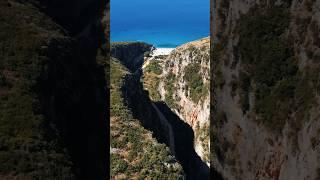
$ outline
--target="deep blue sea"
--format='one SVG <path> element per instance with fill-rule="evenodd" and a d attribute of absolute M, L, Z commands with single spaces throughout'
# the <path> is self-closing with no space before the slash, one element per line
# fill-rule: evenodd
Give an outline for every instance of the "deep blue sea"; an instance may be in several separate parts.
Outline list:
<path fill-rule="evenodd" d="M 157 47 L 175 47 L 184 43 L 202 38 L 208 36 L 209 36 L 210 12 L 210 0 L 111 0 L 110 14 L 111 18 L 111 22 L 110 29 L 112 42 L 119 41 L 143 41 L 154 45 Z"/>

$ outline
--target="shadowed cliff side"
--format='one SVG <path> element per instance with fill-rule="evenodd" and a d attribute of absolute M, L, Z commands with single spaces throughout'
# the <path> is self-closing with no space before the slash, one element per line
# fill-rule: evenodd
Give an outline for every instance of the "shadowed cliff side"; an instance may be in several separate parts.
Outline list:
<path fill-rule="evenodd" d="M 194 149 L 194 133 L 190 125 L 189 125 L 179 118 L 165 103 L 161 102 L 157 102 L 156 105 L 170 122 L 171 126 L 172 125 L 175 137 L 175 149 L 177 158 L 181 163 L 185 170 L 187 175 L 187 179 L 209 179 L 209 167 L 201 159 L 197 154 Z"/>
<path fill-rule="evenodd" d="M 69 32 L 73 41 L 70 54 L 66 56 L 55 56 L 63 49 L 56 48 L 52 54 L 53 63 L 49 64 L 48 69 L 48 77 L 45 81 L 44 90 L 44 102 L 48 117 L 58 128 L 70 152 L 72 160 L 75 162 L 75 172 L 79 179 L 105 179 L 107 176 L 107 146 L 106 142 L 107 136 L 107 124 L 106 117 L 108 117 L 107 110 L 107 92 L 103 89 L 106 85 L 105 73 L 103 67 L 97 64 L 96 60 L 98 51 L 98 47 L 102 45 L 104 34 L 101 22 L 103 12 L 106 7 L 106 1 L 73 1 L 69 2 L 61 1 L 41 1 L 44 11 L 61 25 L 65 29 Z"/>
<path fill-rule="evenodd" d="M 1 1 L 1 10 L 0 37 L 1 41 L 0 62 L 0 125 L 0 178 L 45 179 L 105 179 L 107 175 L 107 147 L 106 143 L 107 135 L 107 123 L 106 119 L 107 101 L 107 94 L 104 89 L 106 85 L 103 67 L 96 62 L 98 48 L 103 40 L 103 30 L 100 22 L 105 5 L 105 1 L 67 1 L 41 1 L 40 5 L 37 1 Z"/>
<path fill-rule="evenodd" d="M 110 51 L 111 55 L 115 58 L 119 59 L 130 71 L 134 72 L 141 67 L 144 61 L 144 55 L 150 51 L 152 47 L 152 45 L 141 42 L 115 42 L 117 43 L 112 43 Z"/>
<path fill-rule="evenodd" d="M 29 0 L 38 7 L 49 16 L 56 22 L 64 28 L 74 37 L 81 35 L 79 34 L 86 35 L 93 33 L 91 26 L 101 26 L 102 13 L 107 7 L 110 1 L 108 0 L 103 1 L 101 0 L 71 0 L 67 1 L 59 0 Z M 96 31 L 103 33 L 105 29 L 97 28 Z M 98 46 L 98 44 L 95 45 Z"/>

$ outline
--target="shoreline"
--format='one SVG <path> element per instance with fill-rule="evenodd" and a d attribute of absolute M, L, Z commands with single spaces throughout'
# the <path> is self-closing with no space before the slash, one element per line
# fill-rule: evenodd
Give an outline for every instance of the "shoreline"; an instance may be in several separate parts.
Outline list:
<path fill-rule="evenodd" d="M 152 54 L 153 58 L 155 56 L 164 55 L 168 55 L 176 48 L 160 48 L 154 47 L 154 49 L 152 50 Z"/>

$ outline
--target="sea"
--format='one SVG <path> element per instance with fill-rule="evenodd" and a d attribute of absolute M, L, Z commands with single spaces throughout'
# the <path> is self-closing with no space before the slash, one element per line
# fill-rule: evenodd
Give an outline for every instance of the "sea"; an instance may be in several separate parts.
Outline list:
<path fill-rule="evenodd" d="M 111 42 L 128 41 L 139 41 L 151 44 L 158 48 L 173 48 L 185 43 L 205 37 L 209 36 L 210 32 L 210 0 L 111 0 L 110 13 L 110 32 Z"/>

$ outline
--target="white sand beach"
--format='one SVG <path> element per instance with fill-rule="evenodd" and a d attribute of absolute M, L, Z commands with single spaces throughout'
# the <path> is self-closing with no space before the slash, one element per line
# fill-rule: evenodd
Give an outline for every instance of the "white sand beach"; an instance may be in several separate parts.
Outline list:
<path fill-rule="evenodd" d="M 152 53 L 152 56 L 165 55 L 170 55 L 168 54 L 172 53 L 170 52 L 176 48 L 155 48 Z"/>
<path fill-rule="evenodd" d="M 159 60 L 157 56 L 164 55 L 168 55 L 176 48 L 157 48 L 153 47 L 153 49 L 151 51 L 151 57 L 145 57 L 145 60 L 142 66 L 143 70 L 150 62 L 150 61 L 155 60 Z"/>

